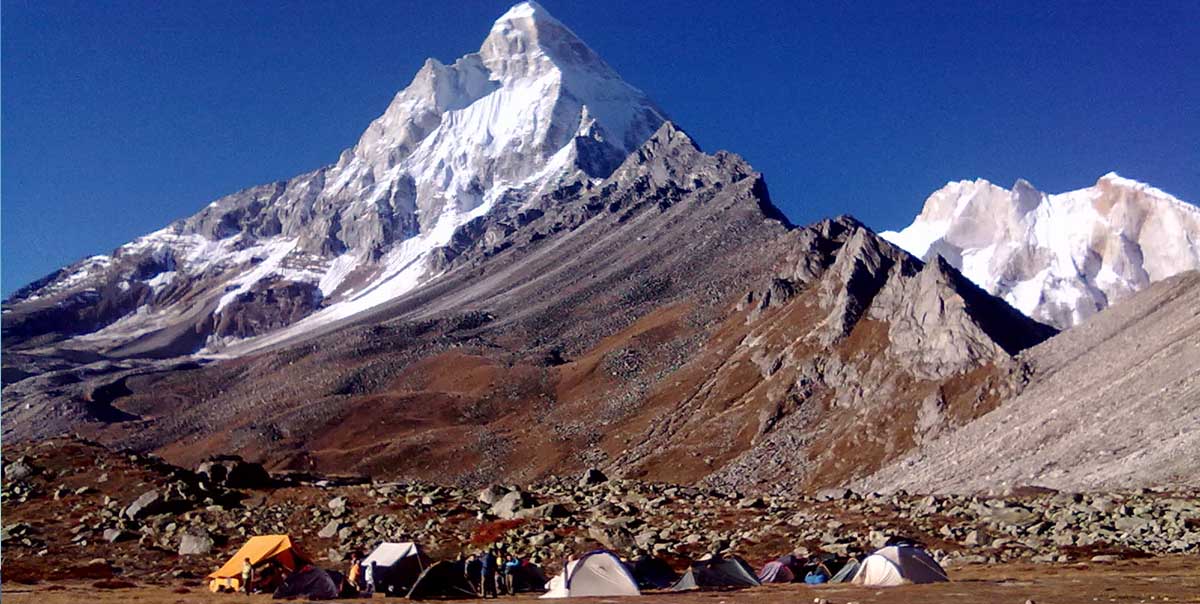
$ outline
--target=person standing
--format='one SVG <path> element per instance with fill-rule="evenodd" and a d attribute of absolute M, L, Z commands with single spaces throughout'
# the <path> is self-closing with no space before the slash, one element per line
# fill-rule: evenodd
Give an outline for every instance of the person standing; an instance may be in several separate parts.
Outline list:
<path fill-rule="evenodd" d="M 371 560 L 365 569 L 365 592 L 369 597 L 375 590 L 375 584 L 377 568 L 376 567 L 377 563 L 375 560 Z"/>
<path fill-rule="evenodd" d="M 362 591 L 362 577 L 363 571 L 360 559 L 357 553 L 354 553 L 351 558 L 351 564 L 347 576 L 347 580 L 350 586 L 356 591 Z"/>
<path fill-rule="evenodd" d="M 491 550 L 486 550 L 481 557 L 482 584 L 483 582 L 482 593 L 483 598 L 493 597 L 497 597 L 497 587 L 496 582 L 498 567 L 497 559 Z"/>
<path fill-rule="evenodd" d="M 243 561 L 241 576 L 242 585 L 244 592 L 248 595 L 252 592 L 251 584 L 253 580 L 253 566 L 249 558 L 247 556 Z"/>
<path fill-rule="evenodd" d="M 503 575 L 504 579 L 505 591 L 508 595 L 516 595 L 518 587 L 517 583 L 521 565 L 521 560 L 514 552 L 504 563 Z"/>
<path fill-rule="evenodd" d="M 483 589 L 482 580 L 482 564 L 479 556 L 473 554 L 468 557 L 464 567 L 464 571 L 468 582 L 476 594 L 481 594 Z"/>

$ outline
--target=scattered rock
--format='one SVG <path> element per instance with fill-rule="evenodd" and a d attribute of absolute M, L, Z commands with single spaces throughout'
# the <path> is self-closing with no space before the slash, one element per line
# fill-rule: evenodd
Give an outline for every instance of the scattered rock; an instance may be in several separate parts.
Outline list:
<path fill-rule="evenodd" d="M 347 513 L 348 500 L 343 496 L 339 496 L 332 499 L 328 502 L 328 507 L 332 516 L 335 518 L 339 518 L 343 516 Z"/>
<path fill-rule="evenodd" d="M 597 468 L 590 468 L 585 471 L 579 482 L 579 487 L 586 487 L 601 484 L 607 482 L 608 480 L 607 476 Z"/>
<path fill-rule="evenodd" d="M 35 467 L 23 459 L 19 459 L 13 462 L 4 464 L 3 475 L 4 480 L 9 481 L 16 481 L 23 480 L 30 477 L 36 473 Z"/>
<path fill-rule="evenodd" d="M 337 535 L 344 525 L 340 520 L 335 519 L 330 521 L 318 532 L 317 537 L 326 539 L 331 538 Z"/>
<path fill-rule="evenodd" d="M 490 509 L 491 514 L 502 519 L 515 519 L 521 510 L 534 506 L 537 503 L 529 495 L 519 490 L 515 490 L 507 493 L 494 503 Z"/>
<path fill-rule="evenodd" d="M 178 549 L 179 556 L 194 555 L 208 555 L 212 550 L 215 542 L 207 532 L 198 532 L 185 534 L 181 538 L 180 545 Z"/>
<path fill-rule="evenodd" d="M 144 493 L 140 496 L 124 510 L 123 515 L 132 520 L 155 514 L 164 507 L 162 495 L 156 490 L 153 490 Z"/>
<path fill-rule="evenodd" d="M 479 492 L 477 496 L 478 501 L 485 504 L 490 505 L 494 504 L 508 492 L 499 485 L 490 485 Z"/>
<path fill-rule="evenodd" d="M 125 530 L 114 528 L 108 528 L 103 533 L 103 538 L 110 543 L 115 543 L 132 539 L 134 535 Z"/>

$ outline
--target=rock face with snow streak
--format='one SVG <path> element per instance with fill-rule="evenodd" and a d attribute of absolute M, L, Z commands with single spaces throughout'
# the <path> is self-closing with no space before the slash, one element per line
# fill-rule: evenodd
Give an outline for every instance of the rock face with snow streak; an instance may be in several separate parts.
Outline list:
<path fill-rule="evenodd" d="M 534 2 L 518 4 L 496 21 L 480 49 L 447 66 L 431 58 L 337 163 L 286 181 L 256 187 L 219 199 L 197 214 L 118 248 L 110 255 L 87 258 L 17 292 L 5 303 L 4 330 L 6 345 L 47 344 L 75 337 L 71 345 L 113 356 L 185 354 L 199 350 L 218 351 L 245 339 L 293 325 L 297 332 L 378 306 L 436 277 L 431 252 L 449 243 L 458 227 L 501 206 L 513 207 L 564 181 L 605 178 L 664 123 L 664 115 L 643 93 L 625 82 L 577 36 Z"/>
<path fill-rule="evenodd" d="M 1031 317 L 1060 328 L 1068 328 L 1157 281 L 1188 270 L 1200 269 L 1200 209 L 1157 189 L 1110 173 L 1091 187 L 1060 194 L 1046 195 L 1021 179 L 1009 191 L 984 180 L 952 182 L 930 196 L 917 220 L 900 232 L 886 232 L 882 235 L 912 253 L 927 259 L 940 255 L 987 291 L 1001 297 Z"/>

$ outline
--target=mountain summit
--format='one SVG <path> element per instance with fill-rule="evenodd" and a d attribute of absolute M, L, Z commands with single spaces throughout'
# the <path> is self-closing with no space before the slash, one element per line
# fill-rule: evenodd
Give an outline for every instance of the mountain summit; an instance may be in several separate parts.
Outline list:
<path fill-rule="evenodd" d="M 541 6 L 528 1 L 515 6 L 496 21 L 480 49 L 447 66 L 431 58 L 337 163 L 286 181 L 251 188 L 217 200 L 197 214 L 118 248 L 112 254 L 91 257 L 61 270 L 15 293 L 6 303 L 4 335 L 8 344 L 34 339 L 47 343 L 73 337 L 83 347 L 116 356 L 169 356 L 199 351 L 233 353 L 259 345 L 246 340 L 286 329 L 292 336 L 372 309 L 438 277 L 430 253 L 450 242 L 457 228 L 499 206 L 516 206 L 562 182 L 604 179 L 665 122 L 664 114 L 640 91 L 622 80 L 599 56 Z"/>
<path fill-rule="evenodd" d="M 984 180 L 952 182 L 930 196 L 914 222 L 900 232 L 884 232 L 883 236 L 925 260 L 940 255 L 984 289 L 1003 298 L 1029 316 L 1060 328 L 1070 327 L 1153 283 L 1188 270 L 1200 269 L 1200 209 L 1157 189 L 1109 172 L 1093 186 L 1060 194 L 1045 194 L 1021 179 L 1009 191 Z"/>

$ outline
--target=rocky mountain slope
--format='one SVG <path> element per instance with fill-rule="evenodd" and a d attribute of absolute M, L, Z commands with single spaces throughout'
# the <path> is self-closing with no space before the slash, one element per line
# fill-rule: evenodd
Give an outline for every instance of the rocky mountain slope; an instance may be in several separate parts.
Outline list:
<path fill-rule="evenodd" d="M 1021 355 L 1032 367 L 1033 382 L 1018 396 L 964 427 L 931 442 L 862 483 L 861 488 L 926 492 L 971 492 L 1029 484 L 1068 490 L 1099 490 L 1116 488 L 1200 484 L 1200 317 L 1200 273 L 1194 271 L 1166 279 Z"/>
<path fill-rule="evenodd" d="M 562 26 L 535 4 L 520 4 L 497 22 L 480 52 L 446 68 L 431 63 L 336 165 L 290 181 L 237 194 L 94 265 L 84 278 L 76 268 L 22 291 L 5 309 L 4 440 L 19 443 L 76 431 L 115 448 L 155 452 L 186 465 L 216 453 L 237 453 L 279 469 L 432 479 L 471 487 L 503 480 L 526 482 L 587 467 L 600 467 L 614 475 L 776 493 L 810 490 L 862 477 L 939 434 L 979 417 L 1022 388 L 1026 370 L 1013 356 L 1055 333 L 975 286 L 943 259 L 924 263 L 847 216 L 795 229 L 773 205 L 764 179 L 736 154 L 704 152 Z"/>
<path fill-rule="evenodd" d="M 943 428 L 968 421 L 989 410 L 1021 380 L 1012 355 L 1054 333 L 983 292 L 943 262 L 922 263 L 848 217 L 791 230 L 771 204 L 763 179 L 735 155 L 702 153 L 687 135 L 668 122 L 605 181 L 567 184 L 507 213 L 494 212 L 467 225 L 438 256 L 444 277 L 310 340 L 204 366 L 103 361 L 29 377 L 5 388 L 5 437 L 21 440 L 76 430 L 115 446 L 160 452 L 170 459 L 189 463 L 214 452 L 238 452 L 281 468 L 433 478 L 470 485 L 498 477 L 522 481 L 589 465 L 632 476 L 780 491 L 813 488 L 866 474 Z"/>
<path fill-rule="evenodd" d="M 47 345 L 115 357 L 174 356 L 198 351 L 219 352 L 246 339 L 290 327 L 293 335 L 376 307 L 435 278 L 441 271 L 432 252 L 450 243 L 457 228 L 498 208 L 519 209 L 530 198 L 567 180 L 585 181 L 605 178 L 662 125 L 665 116 L 645 95 L 625 82 L 581 40 L 534 2 L 517 5 L 497 20 L 479 50 L 447 66 L 431 58 L 384 112 L 334 164 L 286 181 L 256 187 L 219 199 L 197 214 L 120 247 L 110 254 L 90 257 L 19 290 L 3 305 L 5 347 L 41 350 Z"/>
<path fill-rule="evenodd" d="M 885 232 L 883 236 L 918 256 L 928 259 L 939 254 L 973 281 L 1035 319 L 1064 330 L 1156 282 L 1184 271 L 1200 269 L 1200 209 L 1157 189 L 1110 173 L 1091 187 L 1060 194 L 1045 194 L 1021 179 L 1009 191 L 984 180 L 952 182 L 930 196 L 914 222 L 900 232 Z"/>

